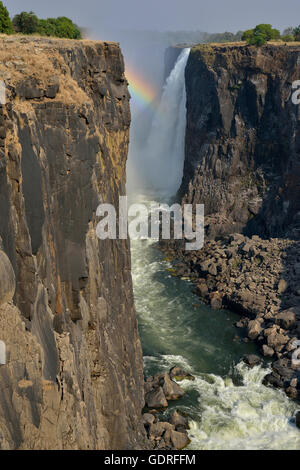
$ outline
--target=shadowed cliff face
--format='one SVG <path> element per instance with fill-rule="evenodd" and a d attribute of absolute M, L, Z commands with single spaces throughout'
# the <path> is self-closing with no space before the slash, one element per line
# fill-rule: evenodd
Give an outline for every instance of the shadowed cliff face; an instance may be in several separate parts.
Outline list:
<path fill-rule="evenodd" d="M 143 398 L 142 356 L 133 301 L 129 245 L 127 241 L 99 241 L 95 234 L 97 205 L 102 202 L 117 204 L 119 196 L 125 194 L 125 173 L 130 123 L 129 96 L 124 76 L 122 55 L 117 44 L 9 37 L 1 39 L 1 59 L 0 74 L 7 85 L 7 103 L 0 110 L 0 235 L 16 276 L 15 303 L 0 303 L 0 339 L 7 344 L 7 365 L 0 367 L 0 448 L 71 449 L 85 448 L 108 449 L 139 448 L 144 445 L 144 433 L 140 420 Z M 4 295 L 5 302 L 13 297 L 10 289 L 8 298 Z"/>
<path fill-rule="evenodd" d="M 243 231 L 248 234 L 258 233 L 263 236 L 281 236 L 288 225 L 298 221 L 300 208 L 300 110 L 291 102 L 292 82 L 300 79 L 300 46 L 268 45 L 261 48 L 242 46 L 218 46 L 202 45 L 192 49 L 186 70 L 187 109 L 186 157 L 183 181 L 180 193 L 184 202 L 205 204 L 207 234 L 211 237 L 221 234 Z"/>

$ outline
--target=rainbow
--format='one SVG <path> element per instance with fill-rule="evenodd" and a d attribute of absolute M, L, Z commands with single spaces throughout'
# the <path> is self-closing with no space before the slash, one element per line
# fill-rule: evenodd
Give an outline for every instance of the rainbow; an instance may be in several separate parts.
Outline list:
<path fill-rule="evenodd" d="M 131 67 L 126 64 L 126 69 L 125 74 L 129 84 L 129 91 L 132 98 L 139 107 L 151 106 L 155 106 L 155 102 L 158 95 L 158 90 L 155 89 L 152 84 L 148 83 L 144 77 L 140 73 L 136 71 Z"/>

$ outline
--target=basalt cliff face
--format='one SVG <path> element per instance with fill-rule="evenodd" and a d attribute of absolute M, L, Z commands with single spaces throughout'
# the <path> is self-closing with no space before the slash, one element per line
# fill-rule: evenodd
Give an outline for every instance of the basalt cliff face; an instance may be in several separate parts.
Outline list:
<path fill-rule="evenodd" d="M 0 255 L 0 340 L 6 344 L 6 365 L 0 365 L 0 449 L 115 449 L 142 448 L 145 444 L 145 436 L 140 413 L 144 405 L 142 356 L 134 307 L 130 267 L 130 249 L 128 241 L 100 241 L 96 235 L 96 209 L 100 202 L 111 203 L 118 207 L 118 197 L 125 194 L 126 165 L 130 119 L 129 100 L 122 56 L 118 45 L 114 43 L 39 39 L 16 37 L 2 37 L 0 74 L 6 85 L 6 103 L 0 107 L 0 233 L 2 245 Z"/>
<path fill-rule="evenodd" d="M 187 112 L 186 155 L 183 183 L 180 192 L 184 202 L 205 204 L 207 234 L 211 239 L 217 235 L 243 231 L 247 234 L 256 233 L 265 237 L 282 235 L 288 225 L 298 221 L 300 208 L 300 108 L 292 103 L 292 83 L 300 78 L 300 46 L 267 45 L 260 48 L 247 46 L 221 45 L 217 46 L 201 45 L 192 49 L 186 70 Z"/>
<path fill-rule="evenodd" d="M 293 82 L 300 79 L 300 46 L 268 45 L 260 48 L 237 45 L 204 45 L 193 48 L 186 68 L 187 116 L 186 150 L 183 180 L 179 194 L 183 203 L 205 204 L 205 242 L 202 250 L 187 252 L 183 241 L 161 242 L 162 249 L 174 262 L 174 274 L 191 279 L 198 295 L 214 309 L 230 308 L 243 316 L 236 326 L 243 329 L 244 341 L 256 341 L 262 354 L 274 360 L 272 373 L 265 378 L 265 383 L 284 388 L 289 397 L 300 399 L 300 370 L 297 349 L 300 337 L 300 108 L 292 102 Z"/>

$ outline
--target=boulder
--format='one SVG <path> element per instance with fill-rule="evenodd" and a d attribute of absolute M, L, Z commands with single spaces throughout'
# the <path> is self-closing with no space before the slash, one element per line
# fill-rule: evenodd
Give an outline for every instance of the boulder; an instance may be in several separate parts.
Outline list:
<path fill-rule="evenodd" d="M 267 375 L 266 375 L 263 380 L 263 385 L 268 386 L 272 386 L 276 388 L 282 388 L 283 386 L 283 382 L 278 374 L 271 373 Z"/>
<path fill-rule="evenodd" d="M 296 322 L 297 320 L 296 315 L 292 308 L 280 312 L 276 317 L 276 323 L 281 327 L 285 329 L 290 329 L 296 326 Z"/>
<path fill-rule="evenodd" d="M 170 423 L 166 422 L 158 422 L 152 424 L 149 431 L 149 436 L 151 440 L 156 440 L 162 437 L 165 432 L 174 430 L 174 428 Z"/>
<path fill-rule="evenodd" d="M 245 236 L 241 234 L 237 233 L 235 233 L 229 236 L 229 242 L 232 244 L 241 245 L 244 241 L 245 243 Z"/>
<path fill-rule="evenodd" d="M 253 354 L 249 354 L 249 355 L 244 356 L 243 361 L 251 368 L 252 368 L 256 366 L 261 364 L 262 363 L 262 359 L 258 356 Z"/>
<path fill-rule="evenodd" d="M 209 297 L 210 297 L 210 305 L 212 309 L 216 310 L 220 310 L 222 307 L 222 295 L 221 295 L 217 292 L 212 292 Z"/>
<path fill-rule="evenodd" d="M 45 95 L 47 98 L 54 99 L 56 96 L 59 90 L 59 81 L 58 77 L 51 77 L 50 82 L 47 86 L 45 91 Z"/>
<path fill-rule="evenodd" d="M 176 431 L 181 431 L 189 428 L 187 419 L 176 411 L 171 415 L 169 422 L 174 426 Z"/>
<path fill-rule="evenodd" d="M 245 253 L 249 253 L 252 247 L 251 243 L 247 242 L 245 242 L 241 249 L 242 252 Z"/>
<path fill-rule="evenodd" d="M 288 285 L 286 280 L 282 279 L 281 278 L 278 284 L 277 290 L 279 294 L 280 294 L 284 293 L 287 289 Z"/>
<path fill-rule="evenodd" d="M 184 396 L 185 393 L 183 389 L 174 381 L 170 378 L 169 374 L 165 373 L 163 380 L 163 392 L 167 400 L 176 400 Z"/>
<path fill-rule="evenodd" d="M 200 269 L 202 273 L 207 273 L 210 265 L 210 261 L 206 260 L 200 264 Z"/>
<path fill-rule="evenodd" d="M 21 98 L 28 100 L 33 99 L 39 99 L 43 97 L 44 96 L 44 92 L 41 87 L 39 80 L 33 77 L 30 77 L 23 81 L 17 86 L 16 91 L 17 95 Z"/>
<path fill-rule="evenodd" d="M 262 348 L 263 355 L 266 357 L 273 357 L 275 352 L 274 349 L 264 344 Z"/>
<path fill-rule="evenodd" d="M 202 282 L 197 285 L 197 289 L 199 293 L 200 296 L 204 298 L 207 296 L 208 292 L 208 288 L 206 283 L 204 282 Z"/>
<path fill-rule="evenodd" d="M 190 440 L 187 434 L 188 433 L 184 433 L 172 430 L 167 430 L 164 436 L 164 442 L 165 440 L 167 446 L 171 446 L 177 450 L 181 450 L 188 446 L 190 442 Z"/>
<path fill-rule="evenodd" d="M 262 328 L 261 323 L 257 320 L 251 320 L 248 325 L 248 337 L 252 340 L 256 340 L 262 331 Z"/>
<path fill-rule="evenodd" d="M 194 381 L 195 379 L 195 377 L 189 373 L 177 366 L 175 366 L 170 370 L 169 374 L 171 378 L 177 381 L 187 380 L 191 380 Z"/>
<path fill-rule="evenodd" d="M 145 413 L 144 415 L 143 413 L 143 422 L 144 426 L 151 426 L 155 421 L 155 416 L 153 414 L 149 413 Z"/>
<path fill-rule="evenodd" d="M 275 373 L 276 373 L 280 376 L 282 380 L 290 382 L 294 376 L 295 372 L 291 367 L 291 362 L 286 358 L 282 358 L 272 364 L 272 367 Z"/>
<path fill-rule="evenodd" d="M 267 340 L 268 346 L 271 348 L 276 350 L 277 351 L 281 351 L 282 347 L 288 343 L 289 339 L 289 337 L 283 334 L 278 332 L 279 333 L 274 332 L 273 334 L 269 335 L 268 334 Z"/>
<path fill-rule="evenodd" d="M 145 394 L 146 394 L 152 390 L 158 387 L 159 385 L 159 379 L 157 378 L 151 377 L 147 377 L 144 383 L 144 390 Z"/>
<path fill-rule="evenodd" d="M 299 378 L 295 377 L 291 379 L 290 384 L 291 387 L 296 388 L 298 387 L 298 379 Z"/>
<path fill-rule="evenodd" d="M 208 273 L 213 276 L 216 276 L 217 274 L 217 268 L 215 264 L 211 264 L 208 268 Z"/>
<path fill-rule="evenodd" d="M 291 398 L 295 400 L 298 398 L 299 394 L 296 388 L 292 387 L 288 387 L 285 389 L 285 393 Z"/>
<path fill-rule="evenodd" d="M 146 393 L 145 400 L 146 406 L 149 408 L 166 408 L 168 405 L 168 401 L 167 403 L 166 397 L 162 388 L 163 387 L 159 387 Z"/>
<path fill-rule="evenodd" d="M 56 96 L 59 90 L 59 89 L 58 85 L 48 85 L 45 91 L 45 95 L 47 98 L 54 99 Z"/>
<path fill-rule="evenodd" d="M 235 326 L 238 328 L 245 328 L 248 324 L 248 319 L 246 318 L 242 318 L 242 319 L 235 323 Z"/>

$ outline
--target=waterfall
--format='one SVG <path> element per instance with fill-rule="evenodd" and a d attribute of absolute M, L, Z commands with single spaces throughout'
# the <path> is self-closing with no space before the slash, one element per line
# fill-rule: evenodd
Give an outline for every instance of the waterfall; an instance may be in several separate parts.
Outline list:
<path fill-rule="evenodd" d="M 148 187 L 157 191 L 162 195 L 167 196 L 171 196 L 175 195 L 181 184 L 183 174 L 186 122 L 186 100 L 185 77 L 185 69 L 189 55 L 190 49 L 186 47 L 181 53 L 172 71 L 165 84 L 160 103 L 154 117 L 148 138 L 143 153 L 143 157 L 146 183 Z"/>

